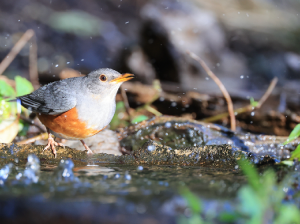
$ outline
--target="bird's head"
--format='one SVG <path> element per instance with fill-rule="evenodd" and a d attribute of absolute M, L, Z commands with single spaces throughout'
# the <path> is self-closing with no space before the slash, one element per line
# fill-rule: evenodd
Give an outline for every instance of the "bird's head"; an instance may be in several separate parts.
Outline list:
<path fill-rule="evenodd" d="M 99 95 L 104 98 L 109 97 L 110 97 L 114 98 L 118 90 L 122 83 L 131 79 L 134 78 L 134 75 L 129 73 L 121 74 L 118 72 L 112 69 L 108 68 L 101 68 L 90 73 L 86 76 L 86 80 L 85 83 L 89 92 L 93 94 Z"/>

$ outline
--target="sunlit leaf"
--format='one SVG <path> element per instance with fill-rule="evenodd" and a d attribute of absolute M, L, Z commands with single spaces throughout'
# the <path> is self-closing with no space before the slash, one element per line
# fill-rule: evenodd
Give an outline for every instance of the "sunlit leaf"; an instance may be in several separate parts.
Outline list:
<path fill-rule="evenodd" d="M 290 160 L 298 159 L 299 162 L 300 160 L 300 145 L 298 145 L 296 149 L 292 152 L 291 151 L 291 156 Z"/>
<path fill-rule="evenodd" d="M 132 123 L 138 123 L 148 119 L 148 117 L 144 115 L 140 115 L 136 117 L 132 120 Z"/>
<path fill-rule="evenodd" d="M 13 88 L 6 82 L 4 80 L 0 80 L 0 96 L 11 97 L 15 97 L 15 92 Z"/>
<path fill-rule="evenodd" d="M 300 124 L 296 125 L 296 126 L 291 133 L 288 138 L 283 144 L 285 145 L 291 142 L 300 136 Z"/>
<path fill-rule="evenodd" d="M 25 95 L 31 93 L 34 89 L 31 83 L 27 79 L 20 76 L 16 76 L 15 79 L 16 84 L 16 88 L 17 96 L 20 96 Z"/>
<path fill-rule="evenodd" d="M 0 122 L 1 122 L 6 119 L 10 117 L 11 113 L 11 107 L 10 103 L 9 103 L 2 98 L 0 96 Z"/>
<path fill-rule="evenodd" d="M 156 79 L 152 82 L 154 83 L 152 84 L 155 90 L 158 90 L 160 93 L 162 90 L 160 80 Z"/>
<path fill-rule="evenodd" d="M 283 160 L 285 161 L 281 161 L 280 164 L 286 165 L 289 166 L 293 166 L 294 164 L 294 162 L 289 160 Z"/>
<path fill-rule="evenodd" d="M 250 103 L 253 107 L 257 107 L 259 103 L 257 102 L 259 101 L 255 101 L 253 97 L 250 98 Z"/>

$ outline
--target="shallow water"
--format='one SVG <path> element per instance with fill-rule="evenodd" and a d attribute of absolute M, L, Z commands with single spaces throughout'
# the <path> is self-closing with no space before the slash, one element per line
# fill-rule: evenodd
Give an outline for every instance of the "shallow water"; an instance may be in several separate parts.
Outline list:
<path fill-rule="evenodd" d="M 239 169 L 238 160 L 245 156 L 262 170 L 272 167 L 277 170 L 277 177 L 280 181 L 287 176 L 292 176 L 284 189 L 287 195 L 287 199 L 299 207 L 300 201 L 297 195 L 299 191 L 299 172 L 297 167 L 289 168 L 274 166 L 275 162 L 287 157 L 295 145 L 280 146 L 281 139 L 274 137 L 258 136 L 247 134 L 236 135 L 228 130 L 217 126 L 213 127 L 195 122 L 159 120 L 155 123 L 140 124 L 125 130 L 120 134 L 122 147 L 131 147 L 132 155 L 118 156 L 99 154 L 89 157 L 83 152 L 66 148 L 57 148 L 58 158 L 64 159 L 54 159 L 50 152 L 42 152 L 42 146 L 1 145 L 0 158 L 1 169 L 0 174 L 0 216 L 1 220 L 17 223 L 28 221 L 35 223 L 45 222 L 52 223 L 129 223 L 157 223 L 176 223 L 180 214 L 189 217 L 190 211 L 185 200 L 181 195 L 182 189 L 186 187 L 198 196 L 201 200 L 204 215 L 213 217 L 225 211 L 235 211 L 237 205 L 238 197 L 238 190 L 247 183 L 246 178 Z M 38 157 L 32 155 L 27 153 L 35 153 Z M 230 145 L 221 145 L 225 143 Z"/>
<path fill-rule="evenodd" d="M 42 210 L 55 210 L 55 206 L 61 207 L 59 211 L 55 211 L 52 215 L 57 215 L 61 213 L 70 220 L 75 219 L 79 214 L 84 215 L 87 204 L 94 204 L 102 209 L 111 209 L 122 214 L 130 216 L 135 214 L 141 216 L 138 220 L 146 219 L 149 214 L 159 221 L 161 215 L 170 222 L 173 222 L 178 214 L 184 214 L 186 207 L 186 203 L 180 196 L 179 191 L 181 187 L 187 186 L 194 192 L 202 198 L 206 200 L 207 205 L 211 206 L 214 205 L 215 209 L 221 209 L 223 203 L 230 201 L 235 200 L 237 189 L 246 182 L 242 174 L 236 170 L 221 170 L 209 168 L 203 168 L 171 166 L 143 166 L 109 165 L 102 166 L 98 165 L 91 165 L 74 167 L 74 172 L 72 172 L 73 164 L 71 160 L 64 160 L 57 166 L 41 165 L 40 172 L 36 172 L 39 165 L 35 162 L 33 170 L 27 163 L 26 170 L 23 164 L 12 167 L 9 176 L 0 187 L 0 201 L 3 209 L 0 215 L 4 218 L 12 218 L 21 217 L 19 213 L 26 213 L 32 210 L 38 213 Z M 72 211 L 57 205 L 71 202 L 77 209 Z M 87 215 L 86 220 L 94 219 L 98 216 L 93 212 Z M 11 213 L 5 212 L 10 207 Z M 39 207 L 34 205 L 43 202 Z M 27 176 L 23 176 L 27 171 Z"/>

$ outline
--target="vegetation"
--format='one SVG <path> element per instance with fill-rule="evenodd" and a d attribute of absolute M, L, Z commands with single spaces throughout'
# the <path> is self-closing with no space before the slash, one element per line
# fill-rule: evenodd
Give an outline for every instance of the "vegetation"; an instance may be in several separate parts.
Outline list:
<path fill-rule="evenodd" d="M 0 124 L 3 120 L 11 118 L 15 118 L 20 111 L 17 111 L 16 107 L 18 108 L 20 106 L 14 104 L 13 103 L 8 101 L 11 100 L 19 96 L 31 93 L 34 90 L 32 84 L 26 79 L 20 76 L 16 76 L 15 79 L 15 89 L 5 81 L 4 80 L 0 80 Z M 20 129 L 21 133 L 24 133 L 21 135 L 27 134 L 21 131 L 24 129 L 24 124 L 21 120 L 20 123 Z"/>
<path fill-rule="evenodd" d="M 233 205 L 233 212 L 224 212 L 215 217 L 206 217 L 202 210 L 201 201 L 191 192 L 187 188 L 181 189 L 181 195 L 184 197 L 191 212 L 191 216 L 188 218 L 181 216 L 178 223 L 198 224 L 209 223 L 216 220 L 222 223 L 245 223 L 252 224 L 273 223 L 278 224 L 283 223 L 287 224 L 300 223 L 300 212 L 296 205 L 285 202 L 284 204 L 285 193 L 288 188 L 286 185 L 287 181 L 286 179 L 277 184 L 277 180 L 275 171 L 270 169 L 265 172 L 261 176 L 255 167 L 246 160 L 242 160 L 239 164 L 241 169 L 247 178 L 248 184 L 240 188 L 238 192 L 238 199 L 237 204 Z"/>

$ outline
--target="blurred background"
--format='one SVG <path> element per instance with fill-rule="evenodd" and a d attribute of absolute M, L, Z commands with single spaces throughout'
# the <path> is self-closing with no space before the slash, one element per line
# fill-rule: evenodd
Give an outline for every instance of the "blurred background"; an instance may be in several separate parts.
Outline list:
<path fill-rule="evenodd" d="M 260 98 L 274 77 L 278 77 L 279 81 L 270 102 L 272 109 L 284 111 L 288 108 L 298 111 L 300 100 L 300 53 L 300 29 L 299 16 L 300 2 L 296 0 L 209 0 L 187 0 L 183 1 L 167 0 L 158 1 L 152 0 L 88 0 L 84 1 L 64 0 L 27 0 L 19 1 L 1 0 L 0 5 L 0 58 L 4 58 L 26 30 L 33 29 L 36 34 L 38 50 L 38 64 L 39 82 L 43 84 L 63 78 L 59 75 L 65 68 L 71 68 L 84 74 L 101 67 L 109 67 L 122 72 L 134 73 L 138 82 L 151 85 L 154 79 L 160 79 L 163 90 L 171 92 L 180 92 L 193 91 L 213 95 L 221 95 L 219 88 L 207 75 L 200 65 L 186 54 L 188 50 L 201 57 L 224 84 L 232 97 L 237 97 L 249 101 L 250 97 Z M 29 42 L 4 73 L 9 78 L 19 75 L 28 78 L 28 54 Z"/>

